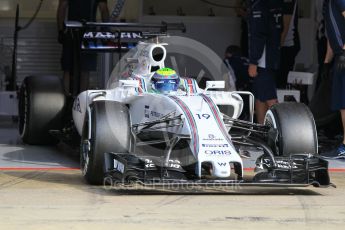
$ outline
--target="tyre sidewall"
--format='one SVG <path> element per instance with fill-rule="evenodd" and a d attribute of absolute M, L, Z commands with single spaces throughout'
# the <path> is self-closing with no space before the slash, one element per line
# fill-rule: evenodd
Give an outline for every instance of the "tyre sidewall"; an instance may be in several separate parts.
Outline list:
<path fill-rule="evenodd" d="M 278 141 L 271 141 L 271 144 L 269 143 L 272 149 L 276 155 L 290 156 L 292 154 L 296 154 L 307 153 L 316 154 L 318 153 L 317 148 L 318 141 L 317 138 L 317 133 L 315 123 L 313 116 L 308 107 L 301 103 L 282 103 L 272 106 L 266 115 L 265 123 L 267 123 L 267 119 L 271 119 L 273 122 L 273 127 L 277 129 L 278 133 Z M 274 144 L 272 147 L 272 142 Z"/>
<path fill-rule="evenodd" d="M 130 134 L 130 124 L 129 113 L 127 107 L 117 102 L 111 101 L 96 101 L 91 106 L 91 139 L 87 140 L 88 136 L 88 121 L 90 118 L 86 116 L 83 129 L 83 134 L 81 146 L 81 168 L 84 177 L 89 184 L 99 185 L 103 183 L 104 171 L 104 154 L 109 152 L 128 153 L 130 148 L 131 135 Z M 121 132 L 114 131 L 109 123 L 115 124 L 117 126 L 121 128 Z M 88 148 L 82 143 L 88 141 L 89 141 L 90 146 L 89 151 L 85 152 Z M 86 167 L 85 165 L 86 160 L 85 157 L 86 154 L 88 158 L 88 163 Z"/>
<path fill-rule="evenodd" d="M 32 76 L 25 78 L 20 89 L 18 106 L 19 116 L 19 133 L 24 143 L 31 144 L 52 144 L 57 143 L 58 140 L 53 137 L 49 134 L 49 130 L 58 130 L 62 129 L 63 123 L 63 115 L 65 111 L 65 107 L 66 101 L 61 80 L 59 77 L 49 76 L 51 77 L 43 77 Z"/>

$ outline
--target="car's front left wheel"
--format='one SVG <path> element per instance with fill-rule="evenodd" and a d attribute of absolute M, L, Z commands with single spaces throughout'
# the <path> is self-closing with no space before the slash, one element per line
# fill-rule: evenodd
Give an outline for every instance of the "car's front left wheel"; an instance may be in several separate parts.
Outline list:
<path fill-rule="evenodd" d="M 131 143 L 130 122 L 128 108 L 124 105 L 118 102 L 110 101 L 95 101 L 91 106 L 91 117 L 87 116 L 84 123 L 83 132 L 81 140 L 81 146 L 80 157 L 81 169 L 84 177 L 89 184 L 98 185 L 103 184 L 104 172 L 104 154 L 109 152 L 122 153 L 129 153 Z M 89 121 L 91 121 L 91 127 L 89 127 Z"/>

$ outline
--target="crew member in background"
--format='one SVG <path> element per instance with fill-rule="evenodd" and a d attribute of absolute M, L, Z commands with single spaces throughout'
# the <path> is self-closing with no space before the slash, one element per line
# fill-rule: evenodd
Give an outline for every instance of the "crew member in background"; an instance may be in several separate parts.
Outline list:
<path fill-rule="evenodd" d="M 249 62 L 247 58 L 242 55 L 240 47 L 235 45 L 231 45 L 226 48 L 224 62 L 227 67 L 232 70 L 234 75 L 235 81 L 236 89 L 240 91 L 251 91 L 251 85 L 250 78 L 248 74 L 248 70 Z"/>
<path fill-rule="evenodd" d="M 240 41 L 241 51 L 243 56 L 248 57 L 248 34 L 247 11 L 247 1 L 245 0 L 236 0 L 236 7 L 235 9 L 237 16 L 241 18 L 241 37 Z"/>
<path fill-rule="evenodd" d="M 278 72 L 276 78 L 277 88 L 283 89 L 287 88 L 287 80 L 289 71 L 293 70 L 295 63 L 295 59 L 297 55 L 300 50 L 300 41 L 298 31 L 298 7 L 297 0 L 283 0 L 283 29 L 281 37 L 281 64 Z"/>
<path fill-rule="evenodd" d="M 63 45 L 61 61 L 62 70 L 64 71 L 64 76 L 63 78 L 65 90 L 67 94 L 71 92 L 70 85 L 70 76 L 72 72 L 73 68 L 73 47 L 71 35 L 66 33 L 65 34 L 64 23 L 65 20 L 76 21 L 96 21 L 97 8 L 99 8 L 101 15 L 102 21 L 109 21 L 109 13 L 107 4 L 107 0 L 59 0 L 59 3 L 57 11 L 57 23 L 59 35 L 58 41 Z M 88 90 L 89 84 L 89 71 L 95 71 L 97 66 L 97 55 L 88 53 L 83 53 L 81 57 L 81 68 L 80 91 Z"/>
<path fill-rule="evenodd" d="M 324 17 L 326 29 L 326 33 L 328 40 L 328 46 L 326 55 L 324 63 L 327 64 L 331 63 L 332 59 L 334 59 L 333 76 L 332 101 L 331 109 L 336 110 L 340 110 L 341 115 L 344 134 L 342 143 L 340 145 L 337 150 L 338 156 L 345 157 L 345 0 L 324 0 Z"/>
<path fill-rule="evenodd" d="M 265 115 L 269 107 L 278 102 L 276 89 L 275 78 L 276 71 L 279 67 L 280 61 L 280 49 L 282 26 L 282 0 L 251 0 L 249 6 L 249 14 L 248 18 L 249 28 L 249 62 L 250 62 L 248 70 L 249 76 L 253 78 L 253 93 L 256 99 L 255 103 L 257 122 L 262 123 L 264 122 Z"/>
<path fill-rule="evenodd" d="M 325 25 L 323 15 L 323 6 L 324 0 L 315 0 L 314 16 L 314 20 L 316 27 L 316 35 L 318 62 L 318 74 L 316 82 L 315 91 L 316 92 L 322 81 L 323 77 L 327 76 L 329 73 L 330 68 L 330 64 L 325 66 L 323 65 L 327 49 L 327 39 L 325 33 Z"/>
<path fill-rule="evenodd" d="M 113 22 L 120 21 L 120 16 L 123 8 L 126 1 L 127 0 L 117 0 L 117 1 L 111 14 L 111 19 L 109 19 Z"/>

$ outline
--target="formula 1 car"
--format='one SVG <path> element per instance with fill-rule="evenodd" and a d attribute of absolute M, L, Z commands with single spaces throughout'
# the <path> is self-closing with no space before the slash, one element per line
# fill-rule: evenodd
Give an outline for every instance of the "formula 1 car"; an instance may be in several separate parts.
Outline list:
<path fill-rule="evenodd" d="M 126 58 L 127 65 L 123 73 L 113 72 L 108 88 L 103 90 L 88 90 L 75 96 L 73 104 L 67 103 L 59 77 L 29 77 L 25 79 L 21 88 L 19 108 L 20 112 L 20 133 L 24 142 L 31 144 L 45 144 L 55 142 L 58 132 L 66 139 L 71 130 L 76 130 L 80 140 L 80 160 L 82 173 L 87 181 L 92 184 L 101 184 L 108 181 L 120 186 L 130 186 L 137 184 L 144 186 L 163 186 L 170 184 L 202 186 L 212 184 L 219 187 L 236 184 L 254 186 L 329 186 L 328 162 L 318 157 L 318 146 L 316 129 L 312 114 L 304 104 L 296 103 L 284 103 L 275 105 L 267 112 L 264 125 L 254 123 L 254 96 L 248 92 L 236 92 L 218 91 L 224 87 L 224 81 L 208 81 L 204 89 L 200 88 L 194 78 L 182 77 L 175 71 L 165 66 L 166 51 L 165 44 L 154 42 L 139 42 L 131 56 Z M 82 49 L 121 49 L 118 42 L 108 43 L 90 43 L 90 39 L 116 39 L 122 36 L 118 34 L 120 23 L 77 23 L 66 24 L 71 31 L 82 31 L 81 41 Z M 246 175 L 244 168 L 243 158 L 248 157 L 240 148 L 244 146 L 256 147 L 262 150 L 262 154 L 256 159 L 256 168 Z M 248 121 L 240 120 L 244 102 L 241 96 L 246 95 L 250 98 L 250 117 Z M 108 28 L 113 27 L 118 28 L 110 32 L 90 32 L 86 30 L 97 26 Z M 73 113 L 73 124 L 69 123 L 65 116 Z M 232 109 L 227 112 L 220 112 L 225 105 Z M 126 28 L 132 26 L 127 23 Z"/>

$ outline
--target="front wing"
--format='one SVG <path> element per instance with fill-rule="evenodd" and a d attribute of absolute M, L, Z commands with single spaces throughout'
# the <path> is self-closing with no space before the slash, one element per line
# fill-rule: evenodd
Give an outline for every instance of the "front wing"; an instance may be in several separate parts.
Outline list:
<path fill-rule="evenodd" d="M 328 170 L 328 162 L 316 156 L 308 154 L 301 154 L 286 158 L 279 157 L 279 165 L 274 169 L 258 173 L 250 172 L 242 178 L 230 178 L 226 179 L 206 178 L 198 178 L 193 175 L 175 161 L 171 160 L 168 165 L 164 166 L 159 159 L 149 159 L 145 157 L 137 157 L 136 155 L 125 153 L 105 153 L 105 184 L 112 185 L 118 188 L 127 189 L 147 189 L 170 190 L 193 190 L 197 189 L 206 190 L 219 189 L 229 191 L 247 187 L 281 188 L 304 187 L 312 186 L 317 187 L 327 187 L 331 186 L 335 187 L 330 181 Z M 294 166 L 289 168 L 288 164 Z"/>

